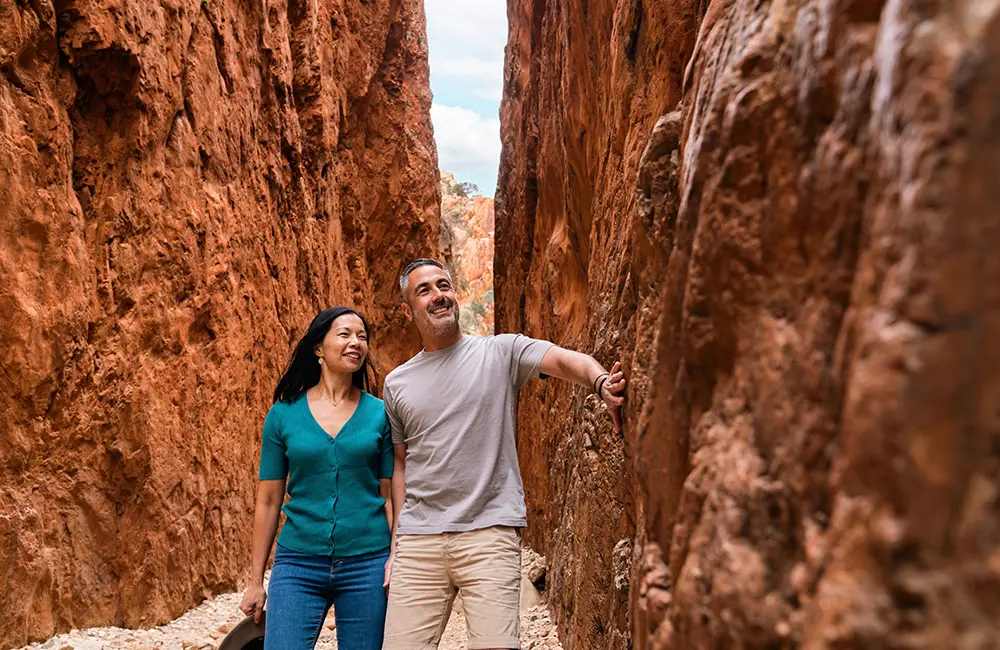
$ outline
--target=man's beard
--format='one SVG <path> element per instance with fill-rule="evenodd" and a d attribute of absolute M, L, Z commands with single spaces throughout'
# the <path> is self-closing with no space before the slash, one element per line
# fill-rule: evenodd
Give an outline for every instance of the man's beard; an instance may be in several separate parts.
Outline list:
<path fill-rule="evenodd" d="M 459 329 L 459 313 L 458 304 L 453 305 L 454 319 L 444 320 L 435 320 L 431 321 L 431 326 L 437 336 L 441 336 L 451 334 Z"/>
<path fill-rule="evenodd" d="M 428 320 L 428 324 L 436 336 L 441 337 L 452 334 L 459 329 L 459 322 L 460 312 L 458 303 L 454 301 L 450 303 L 453 313 L 453 318 L 447 320 L 437 319 L 429 316 Z"/>

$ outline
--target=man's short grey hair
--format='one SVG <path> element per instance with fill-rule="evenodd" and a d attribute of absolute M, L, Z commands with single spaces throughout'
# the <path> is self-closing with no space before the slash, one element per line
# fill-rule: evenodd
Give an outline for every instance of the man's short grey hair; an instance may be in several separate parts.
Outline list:
<path fill-rule="evenodd" d="M 419 258 L 410 262 L 403 271 L 399 279 L 399 285 L 403 298 L 407 300 L 408 276 L 412 271 L 420 267 L 428 265 L 434 266 L 443 270 L 451 280 L 451 275 L 447 268 L 440 262 L 431 258 Z"/>

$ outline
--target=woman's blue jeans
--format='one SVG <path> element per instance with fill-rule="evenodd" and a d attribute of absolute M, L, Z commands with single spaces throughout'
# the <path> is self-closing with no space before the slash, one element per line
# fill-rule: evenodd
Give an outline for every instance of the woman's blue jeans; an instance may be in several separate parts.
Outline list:
<path fill-rule="evenodd" d="M 338 647 L 347 650 L 380 650 L 382 646 L 387 599 L 384 587 L 384 566 L 388 556 L 388 550 L 348 557 L 332 557 L 299 553 L 278 544 L 270 578 L 266 603 L 265 650 L 313 650 L 329 608 L 334 606 Z"/>

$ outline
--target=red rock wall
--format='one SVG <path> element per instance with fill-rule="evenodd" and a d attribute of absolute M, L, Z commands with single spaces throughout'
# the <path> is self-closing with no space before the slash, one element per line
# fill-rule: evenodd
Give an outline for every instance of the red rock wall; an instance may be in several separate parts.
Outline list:
<path fill-rule="evenodd" d="M 333 2 L 202 0 L 33 0 L 0 4 L 0 290 L 2 368 L 0 409 L 0 647 L 16 645 L 74 627 L 111 624 L 145 627 L 174 617 L 210 593 L 234 589 L 247 570 L 259 430 L 272 390 L 292 345 L 319 308 L 350 303 L 368 312 L 373 322 L 375 358 L 384 372 L 413 352 L 396 296 L 395 279 L 406 259 L 438 251 L 439 201 L 422 3 L 411 0 Z"/>
<path fill-rule="evenodd" d="M 529 541 L 550 558 L 549 581 L 564 648 L 996 648 L 1000 634 L 1000 328 L 1000 113 L 1000 6 L 800 0 L 767 4 L 737 0 L 689 3 L 637 0 L 616 3 L 510 0 L 496 244 L 497 331 L 520 330 L 595 353 L 606 364 L 621 356 L 631 379 L 626 432 L 617 437 L 592 398 L 557 383 L 535 382 L 521 399 L 519 445 L 529 504 Z"/>

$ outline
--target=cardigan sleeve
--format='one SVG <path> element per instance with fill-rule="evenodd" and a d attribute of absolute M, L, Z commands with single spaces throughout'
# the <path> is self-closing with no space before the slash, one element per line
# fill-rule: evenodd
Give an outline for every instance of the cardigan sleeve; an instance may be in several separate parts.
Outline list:
<path fill-rule="evenodd" d="M 288 472 L 288 462 L 286 452 L 286 448 L 281 436 L 281 417 L 276 405 L 271 408 L 265 420 L 263 427 L 259 474 L 259 480 L 277 480 L 286 479 Z"/>

